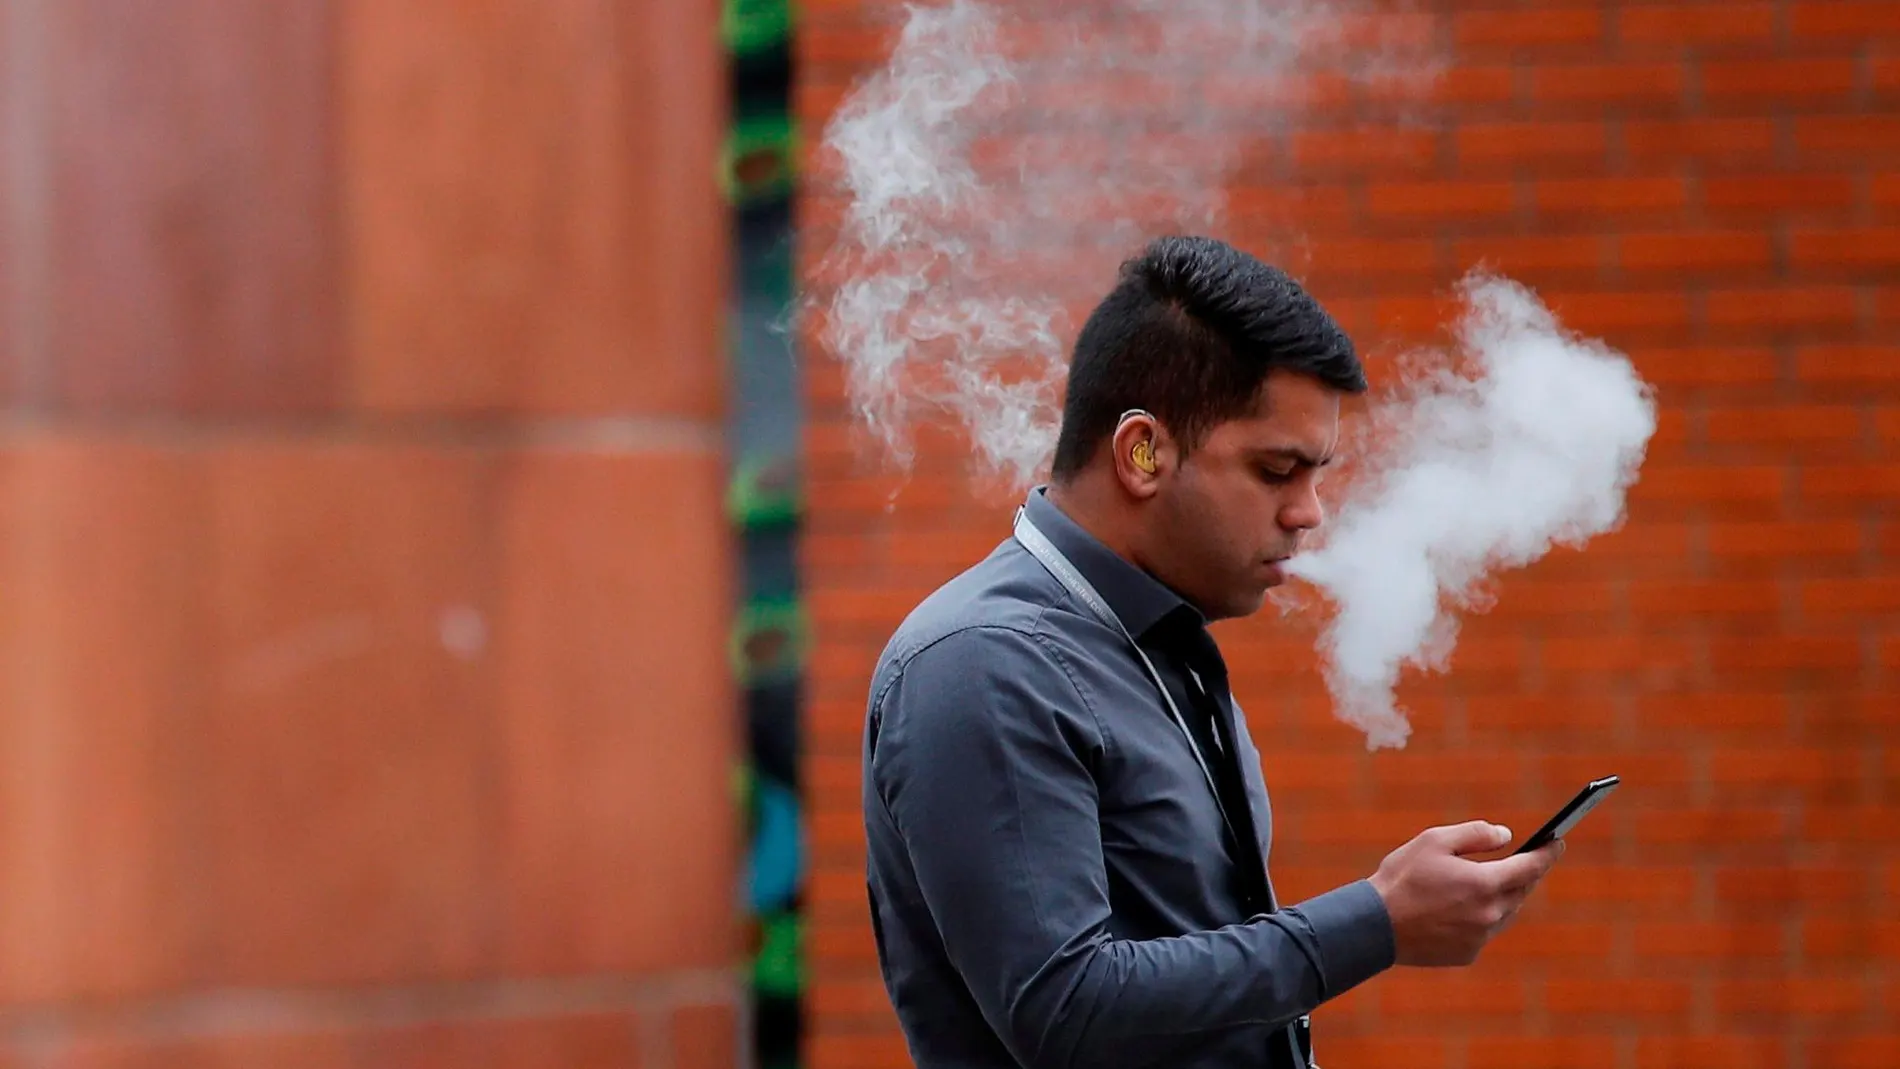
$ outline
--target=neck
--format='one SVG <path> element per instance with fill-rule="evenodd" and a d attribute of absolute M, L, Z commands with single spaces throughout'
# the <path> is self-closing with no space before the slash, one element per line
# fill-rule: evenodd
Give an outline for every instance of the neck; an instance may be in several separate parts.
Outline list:
<path fill-rule="evenodd" d="M 1136 522 L 1128 503 L 1119 497 L 1118 487 L 1106 485 L 1100 472 L 1091 470 L 1079 473 L 1066 482 L 1051 483 L 1047 491 L 1048 500 L 1072 521 L 1118 555 L 1145 571 L 1153 572 L 1146 565 Z"/>

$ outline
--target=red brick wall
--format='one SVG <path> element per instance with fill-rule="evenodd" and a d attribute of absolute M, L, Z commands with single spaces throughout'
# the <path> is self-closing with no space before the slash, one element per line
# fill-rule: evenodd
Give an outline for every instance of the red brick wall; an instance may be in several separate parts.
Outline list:
<path fill-rule="evenodd" d="M 1517 926 L 1469 971 L 1391 973 L 1320 1012 L 1328 1068 L 1501 1069 L 1900 1065 L 1900 849 L 1900 510 L 1900 2 L 1518 3 L 1495 1 L 1443 10 L 1428 23 L 1453 58 L 1421 121 L 1395 128 L 1351 93 L 1248 151 L 1283 163 L 1268 180 L 1236 189 L 1229 235 L 1298 270 L 1377 354 L 1436 321 L 1445 287 L 1481 258 L 1539 289 L 1570 325 L 1625 349 L 1660 392 L 1663 416 L 1623 531 L 1506 577 L 1495 610 L 1468 620 L 1449 676 L 1404 684 L 1416 731 L 1407 750 L 1366 754 L 1360 735 L 1331 719 L 1306 631 L 1264 617 L 1223 631 L 1277 803 L 1276 878 L 1296 898 L 1371 871 L 1383 853 L 1428 823 L 1483 816 L 1529 826 L 1590 775 L 1621 773 L 1627 788 L 1578 832 L 1570 856 Z M 885 636 L 917 598 L 1003 538 L 1012 497 L 971 494 L 955 436 L 930 436 L 908 483 L 866 466 L 851 448 L 839 366 L 817 351 L 808 366 L 811 517 L 805 559 L 816 631 L 807 740 L 814 864 L 810 938 L 813 1069 L 903 1064 L 865 923 L 856 759 L 867 671 Z M 896 4 L 810 2 L 802 37 L 803 118 L 812 139 L 851 79 L 877 61 Z M 835 212 L 820 180 L 807 208 L 814 254 Z M 1306 241 L 1285 243 L 1274 210 L 1297 204 Z"/>

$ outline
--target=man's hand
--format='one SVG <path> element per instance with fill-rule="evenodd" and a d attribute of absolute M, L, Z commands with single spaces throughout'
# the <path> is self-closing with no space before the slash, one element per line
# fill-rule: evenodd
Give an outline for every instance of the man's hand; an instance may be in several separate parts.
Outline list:
<path fill-rule="evenodd" d="M 1531 853 L 1481 862 L 1463 856 L 1496 850 L 1510 843 L 1510 830 L 1481 820 L 1429 829 L 1385 857 L 1370 882 L 1384 901 L 1395 931 L 1398 965 L 1455 966 L 1472 964 L 1489 940 L 1510 922 L 1528 894 L 1562 854 L 1564 846 L 1559 839 Z"/>

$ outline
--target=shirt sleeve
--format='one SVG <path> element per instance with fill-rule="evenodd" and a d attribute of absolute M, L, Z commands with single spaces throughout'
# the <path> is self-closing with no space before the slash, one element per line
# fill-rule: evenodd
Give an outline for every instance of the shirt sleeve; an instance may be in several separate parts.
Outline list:
<path fill-rule="evenodd" d="M 1278 912 L 1214 930 L 1140 941 L 1113 938 L 1094 775 L 1102 734 L 1059 650 L 1041 636 L 1000 628 L 977 628 L 956 633 L 915 655 L 875 703 L 870 786 L 907 848 L 918 886 L 952 962 L 984 1016 L 1020 1063 L 1033 1069 L 1119 1063 L 1133 1049 L 1164 1060 L 1225 1029 L 1286 1022 L 1371 977 L 1392 963 L 1391 929 L 1382 900 L 1363 880 Z"/>

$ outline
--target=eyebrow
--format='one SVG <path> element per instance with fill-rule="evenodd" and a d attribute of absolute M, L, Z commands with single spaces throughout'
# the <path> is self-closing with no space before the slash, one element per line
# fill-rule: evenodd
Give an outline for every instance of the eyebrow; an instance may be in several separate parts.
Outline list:
<path fill-rule="evenodd" d="M 1328 466 L 1335 458 L 1336 454 L 1318 456 L 1301 449 L 1290 447 L 1277 447 L 1252 451 L 1256 458 L 1270 458 L 1292 460 L 1315 468 Z"/>

